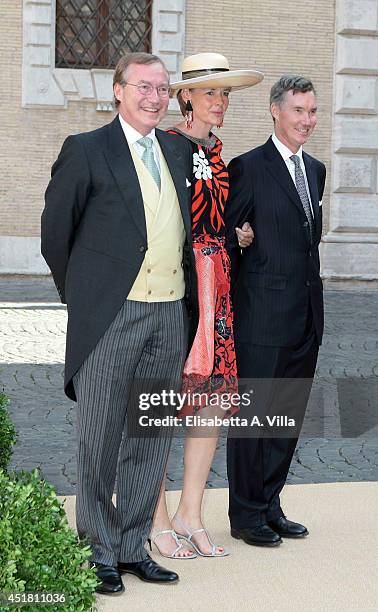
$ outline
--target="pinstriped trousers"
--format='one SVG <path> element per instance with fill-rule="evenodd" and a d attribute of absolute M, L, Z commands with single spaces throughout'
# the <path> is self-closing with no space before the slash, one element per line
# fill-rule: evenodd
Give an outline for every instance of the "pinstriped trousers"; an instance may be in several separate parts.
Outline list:
<path fill-rule="evenodd" d="M 120 562 L 137 562 L 147 557 L 144 545 L 149 534 L 171 443 L 171 432 L 166 428 L 160 428 L 159 433 L 147 437 L 127 436 L 127 415 L 132 410 L 136 414 L 138 410 L 133 384 L 137 378 L 143 392 L 149 392 L 149 381 L 156 392 L 156 379 L 164 380 L 165 385 L 177 390 L 181 383 L 181 377 L 186 351 L 187 317 L 183 301 L 149 303 L 126 300 L 112 323 L 78 371 L 73 380 L 77 399 L 78 472 L 76 518 L 79 537 L 87 539 L 92 549 L 92 561 L 114 566 Z M 111 502 L 116 479 L 116 506 Z"/>

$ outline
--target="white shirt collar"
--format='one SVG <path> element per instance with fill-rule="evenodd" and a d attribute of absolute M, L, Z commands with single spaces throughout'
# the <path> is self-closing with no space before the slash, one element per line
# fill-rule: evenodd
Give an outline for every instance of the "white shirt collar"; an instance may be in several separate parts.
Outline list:
<path fill-rule="evenodd" d="M 122 128 L 126 138 L 129 145 L 133 145 L 140 139 L 144 136 L 123 119 L 119 113 L 118 117 Z M 156 139 L 155 129 L 153 128 L 150 133 L 146 134 L 146 136 L 152 139 L 154 144 Z"/>
<path fill-rule="evenodd" d="M 273 133 L 272 136 L 272 140 L 285 162 L 293 155 L 293 152 L 284 144 L 279 140 L 275 133 Z M 299 149 L 295 154 L 300 158 L 301 162 L 302 160 L 303 154 L 302 156 L 303 150 L 301 145 Z"/>

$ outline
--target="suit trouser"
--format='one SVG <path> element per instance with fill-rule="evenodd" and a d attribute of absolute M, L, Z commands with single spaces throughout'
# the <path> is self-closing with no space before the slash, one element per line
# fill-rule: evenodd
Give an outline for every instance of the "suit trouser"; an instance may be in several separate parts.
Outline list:
<path fill-rule="evenodd" d="M 76 511 L 77 527 L 80 538 L 87 538 L 92 549 L 92 561 L 115 566 L 118 561 L 135 562 L 143 560 L 146 556 L 144 545 L 149 534 L 170 447 L 172 430 L 162 427 L 151 436 L 127 435 L 127 425 L 131 417 L 149 413 L 139 412 L 138 399 L 135 389 L 135 380 L 143 392 L 157 391 L 157 380 L 168 389 L 179 389 L 186 350 L 187 317 L 183 301 L 151 303 L 126 301 L 107 330 L 74 377 L 74 385 L 77 398 L 78 416 L 77 432 L 78 438 L 78 477 Z M 111 502 L 117 474 L 116 493 L 116 506 Z"/>
<path fill-rule="evenodd" d="M 235 528 L 243 528 L 256 526 L 283 515 L 280 503 L 279 495 L 285 483 L 294 451 L 297 443 L 297 437 L 271 437 L 260 436 L 240 438 L 234 437 L 233 431 L 228 439 L 227 450 L 227 465 L 229 484 L 229 515 L 231 526 Z M 295 411 L 300 429 L 307 404 L 316 365 L 319 347 L 312 323 L 312 316 L 303 339 L 297 346 L 290 348 L 255 345 L 240 341 L 236 345 L 239 379 L 289 379 L 286 385 L 276 381 L 276 390 L 268 410 L 271 415 L 276 414 L 275 405 L 284 405 L 286 401 L 294 398 L 296 406 Z M 294 385 L 294 391 L 289 389 Z"/>

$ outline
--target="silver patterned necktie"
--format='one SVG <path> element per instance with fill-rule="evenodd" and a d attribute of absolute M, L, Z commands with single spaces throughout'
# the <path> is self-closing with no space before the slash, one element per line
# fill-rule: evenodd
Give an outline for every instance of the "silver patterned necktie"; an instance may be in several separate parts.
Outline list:
<path fill-rule="evenodd" d="M 145 136 L 138 140 L 138 144 L 142 145 L 145 149 L 142 156 L 142 160 L 152 177 L 156 183 L 160 192 L 161 182 L 160 174 L 155 160 L 153 150 L 153 140 L 149 137 Z"/>
<path fill-rule="evenodd" d="M 304 177 L 301 167 L 300 161 L 300 157 L 296 155 L 293 155 L 289 158 L 295 163 L 295 182 L 298 193 L 309 225 L 310 237 L 312 242 L 314 232 L 314 222 L 312 214 Z"/>

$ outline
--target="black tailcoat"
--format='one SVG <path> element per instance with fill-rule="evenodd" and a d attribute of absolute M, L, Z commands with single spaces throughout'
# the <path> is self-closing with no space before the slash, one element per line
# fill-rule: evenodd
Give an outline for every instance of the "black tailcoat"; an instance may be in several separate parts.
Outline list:
<path fill-rule="evenodd" d="M 67 303 L 68 311 L 65 375 L 65 389 L 68 396 L 75 400 L 72 378 L 115 317 L 133 286 L 148 248 L 143 199 L 132 157 L 118 117 L 110 123 L 97 130 L 68 137 L 52 169 L 52 176 L 45 195 L 45 208 L 42 215 L 42 253 L 51 271 L 62 302 Z M 187 237 L 183 258 L 186 286 L 186 301 L 190 318 L 189 340 L 193 340 L 198 320 L 198 309 L 195 267 L 191 243 L 190 191 L 185 178 L 191 176 L 191 150 L 177 137 L 157 129 L 156 135 L 170 171 L 177 193 Z"/>

